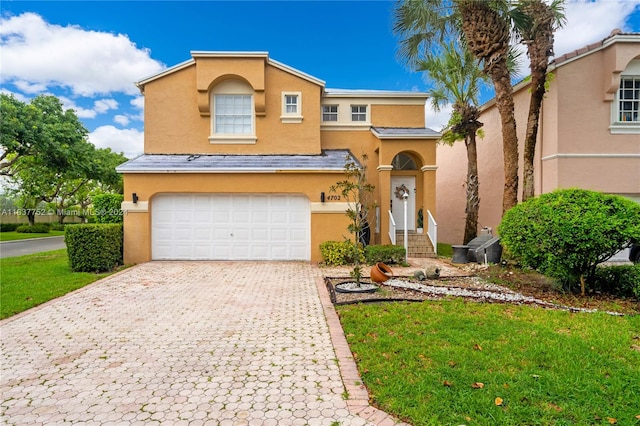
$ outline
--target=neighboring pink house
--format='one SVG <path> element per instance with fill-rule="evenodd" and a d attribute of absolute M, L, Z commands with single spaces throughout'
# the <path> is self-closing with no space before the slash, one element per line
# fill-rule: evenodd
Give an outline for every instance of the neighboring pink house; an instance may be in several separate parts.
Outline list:
<path fill-rule="evenodd" d="M 640 33 L 624 33 L 615 29 L 608 38 L 568 54 L 559 57 L 552 61 L 549 70 L 553 75 L 542 109 L 535 161 L 535 194 L 547 193 L 558 188 L 576 187 L 621 195 L 640 202 Z M 461 245 L 464 233 L 466 160 L 465 145 L 460 142 L 452 147 L 440 144 L 437 150 L 438 165 L 436 198 L 439 241 Z M 495 231 L 501 220 L 502 198 L 504 180 L 501 129 L 496 104 L 492 101 L 483 106 L 480 119 L 484 124 L 485 138 L 478 141 L 480 196 L 479 228 L 490 227 Z M 515 111 L 520 148 L 520 178 L 522 174 L 523 146 L 530 94 L 528 82 L 522 82 L 514 87 Z M 519 197 L 523 190 L 520 182 Z"/>

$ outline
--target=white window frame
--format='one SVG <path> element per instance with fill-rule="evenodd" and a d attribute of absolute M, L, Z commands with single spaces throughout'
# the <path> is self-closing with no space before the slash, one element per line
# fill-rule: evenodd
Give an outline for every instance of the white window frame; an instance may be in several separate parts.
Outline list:
<path fill-rule="evenodd" d="M 632 60 L 620 76 L 620 84 L 616 92 L 615 98 L 612 103 L 611 108 L 611 124 L 609 128 L 611 134 L 640 134 L 640 109 L 638 112 L 638 121 L 621 121 L 620 118 L 621 111 L 620 107 L 622 102 L 640 102 L 640 89 L 631 89 L 634 90 L 638 90 L 638 94 L 636 94 L 632 100 L 621 99 L 621 92 L 626 89 L 621 87 L 625 80 L 631 80 L 635 82 L 635 84 L 640 84 L 640 60 Z"/>
<path fill-rule="evenodd" d="M 355 105 L 351 105 L 351 120 L 352 122 L 361 123 L 367 123 L 368 121 L 368 105 L 359 104 L 357 105 L 353 104 Z M 355 119 L 356 117 L 360 118 L 364 118 L 362 119 Z M 355 112 L 354 109 L 358 109 Z M 361 110 L 364 109 L 364 111 Z"/>
<path fill-rule="evenodd" d="M 281 102 L 282 106 L 281 113 L 281 122 L 287 124 L 297 124 L 303 122 L 302 109 L 302 92 L 288 92 L 282 92 Z M 296 111 L 288 111 L 288 107 L 295 105 L 296 107 Z M 294 103 L 288 103 L 288 98 L 290 98 L 292 97 L 297 101 Z"/>
<path fill-rule="evenodd" d="M 323 104 L 321 113 L 322 117 L 321 116 L 321 121 L 325 123 L 337 123 L 339 120 L 339 105 L 337 104 Z M 333 120 L 325 120 L 325 115 L 328 116 L 335 117 L 335 119 Z M 335 107 L 335 112 L 333 111 L 325 111 L 325 108 L 333 108 L 331 107 Z"/>
<path fill-rule="evenodd" d="M 239 80 L 230 79 L 222 82 L 212 89 L 210 98 L 211 112 L 211 134 L 209 138 L 210 143 L 215 144 L 255 144 L 257 139 L 255 132 L 255 102 L 253 90 L 247 83 Z M 217 127 L 217 118 L 219 115 L 216 109 L 216 97 L 223 96 L 233 97 L 246 96 L 250 97 L 250 132 L 236 133 L 232 132 L 228 133 L 216 131 Z M 244 114 L 245 118 L 249 114 Z"/>

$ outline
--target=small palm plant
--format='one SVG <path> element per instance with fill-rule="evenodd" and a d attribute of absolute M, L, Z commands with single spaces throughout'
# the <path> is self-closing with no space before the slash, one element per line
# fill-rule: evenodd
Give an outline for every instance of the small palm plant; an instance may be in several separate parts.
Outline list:
<path fill-rule="evenodd" d="M 336 183 L 329 188 L 331 192 L 339 193 L 348 204 L 346 214 L 350 221 L 347 229 L 353 236 L 353 240 L 347 240 L 352 243 L 352 250 L 354 267 L 350 275 L 356 282 L 359 287 L 361 283 L 362 271 L 362 258 L 360 245 L 361 235 L 368 225 L 367 218 L 371 209 L 375 207 L 375 203 L 372 200 L 372 195 L 375 187 L 367 182 L 367 169 L 366 162 L 368 158 L 367 154 L 362 154 L 359 162 L 350 155 L 346 155 L 344 169 L 345 179 Z"/>

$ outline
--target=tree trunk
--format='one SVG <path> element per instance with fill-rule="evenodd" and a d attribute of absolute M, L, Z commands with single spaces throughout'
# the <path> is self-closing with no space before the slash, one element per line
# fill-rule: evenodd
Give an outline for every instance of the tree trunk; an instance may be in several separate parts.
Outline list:
<path fill-rule="evenodd" d="M 532 88 L 524 147 L 523 182 L 522 202 L 535 196 L 534 173 L 534 159 L 538 133 L 540 112 L 545 92 L 546 72 L 539 72 L 532 73 Z"/>
<path fill-rule="evenodd" d="M 32 226 L 36 225 L 35 224 L 35 216 L 36 214 L 35 209 L 27 209 L 26 212 L 27 217 L 29 225 Z"/>
<path fill-rule="evenodd" d="M 479 205 L 480 201 L 479 196 L 479 186 L 478 173 L 477 154 L 476 137 L 475 131 L 468 135 L 465 142 L 467 151 L 468 168 L 467 175 L 467 188 L 466 213 L 465 231 L 463 244 L 466 244 L 477 236 Z"/>
<path fill-rule="evenodd" d="M 488 71 L 493 81 L 496 93 L 496 104 L 500 114 L 502 131 L 504 163 L 504 174 L 505 178 L 503 196 L 503 214 L 518 203 L 518 142 L 516 130 L 516 123 L 514 115 L 514 104 L 512 88 L 509 72 L 507 67 L 506 56 L 495 61 Z"/>

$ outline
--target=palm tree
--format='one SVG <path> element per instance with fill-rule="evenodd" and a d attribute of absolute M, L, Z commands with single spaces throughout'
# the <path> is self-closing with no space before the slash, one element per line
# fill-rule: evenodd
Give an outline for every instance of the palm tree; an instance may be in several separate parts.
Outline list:
<path fill-rule="evenodd" d="M 562 13 L 562 6 L 563 0 L 555 0 L 549 4 L 542 0 L 521 0 L 514 11 L 521 14 L 521 19 L 515 20 L 516 28 L 522 43 L 527 47 L 527 51 L 530 61 L 531 83 L 531 94 L 524 146 L 523 182 L 522 202 L 534 196 L 534 159 L 541 107 L 546 90 L 548 61 L 553 54 L 554 32 L 564 23 L 564 17 Z"/>
<path fill-rule="evenodd" d="M 459 40 L 463 42 L 483 66 L 483 70 L 491 79 L 495 88 L 496 104 L 501 117 L 505 179 L 503 195 L 503 213 L 517 204 L 518 180 L 518 146 L 511 79 L 509 69 L 509 58 L 511 31 L 510 6 L 509 0 L 400 0 L 394 12 L 394 32 L 401 37 L 399 55 L 410 63 L 414 63 L 421 57 L 426 57 L 431 47 L 445 40 Z"/>
<path fill-rule="evenodd" d="M 466 183 L 467 189 L 465 230 L 463 244 L 467 243 L 477 236 L 479 205 L 480 207 L 476 136 L 483 124 L 478 120 L 480 112 L 477 107 L 479 94 L 480 84 L 486 77 L 478 66 L 474 56 L 462 46 L 456 46 L 453 42 L 444 46 L 441 55 L 430 54 L 424 59 L 417 62 L 416 70 L 427 72 L 434 87 L 430 91 L 432 104 L 435 110 L 439 111 L 441 106 L 448 104 L 453 104 L 453 112 L 442 138 L 443 142 L 451 144 L 459 140 L 464 140 L 466 148 L 468 162 Z"/>

